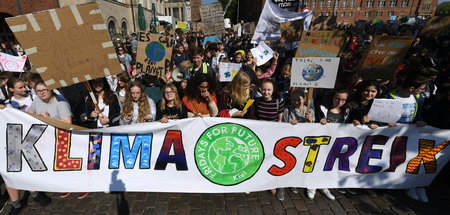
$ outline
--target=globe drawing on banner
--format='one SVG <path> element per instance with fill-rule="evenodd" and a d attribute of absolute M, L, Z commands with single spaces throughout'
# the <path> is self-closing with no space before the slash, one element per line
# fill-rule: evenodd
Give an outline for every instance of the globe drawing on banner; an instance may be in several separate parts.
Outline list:
<path fill-rule="evenodd" d="M 146 55 L 151 61 L 156 62 L 162 61 L 164 59 L 166 51 L 164 45 L 159 42 L 155 41 L 149 42 L 145 49 Z"/>
<path fill-rule="evenodd" d="M 320 80 L 323 76 L 324 74 L 324 70 L 322 66 L 315 63 L 313 63 L 308 65 L 303 69 L 302 74 L 303 78 L 307 81 L 316 81 Z"/>
<path fill-rule="evenodd" d="M 213 168 L 218 172 L 224 174 L 231 174 L 241 170 L 247 166 L 249 162 L 250 154 L 249 150 L 246 144 L 240 140 L 235 137 L 222 137 L 213 142 L 210 148 L 209 153 L 209 157 Z"/>

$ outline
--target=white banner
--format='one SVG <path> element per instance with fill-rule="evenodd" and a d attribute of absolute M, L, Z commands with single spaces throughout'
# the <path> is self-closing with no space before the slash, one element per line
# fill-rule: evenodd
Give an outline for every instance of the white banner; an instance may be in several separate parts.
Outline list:
<path fill-rule="evenodd" d="M 20 56 L 15 56 L 7 54 L 0 52 L 0 63 L 3 68 L 4 71 L 17 72 L 23 72 L 23 69 L 27 59 L 27 57 L 26 55 Z"/>
<path fill-rule="evenodd" d="M 304 19 L 304 25 L 303 30 L 308 30 L 313 15 L 313 11 L 306 12 L 302 13 L 292 12 L 285 10 L 277 6 L 270 1 L 266 1 L 263 10 L 261 14 L 256 28 L 251 43 L 257 44 L 261 41 L 274 40 L 280 40 L 281 38 L 280 23 L 292 21 L 300 19 Z"/>
<path fill-rule="evenodd" d="M 450 130 L 442 130 L 431 127 L 417 128 L 413 125 L 400 125 L 396 127 L 371 130 L 367 127 L 339 124 L 292 124 L 251 120 L 224 118 L 194 118 L 163 123 L 156 122 L 85 131 L 67 131 L 58 129 L 16 109 L 7 108 L 0 111 L 0 155 L 0 172 L 8 186 L 19 189 L 58 192 L 132 191 L 216 193 L 257 191 L 280 187 L 336 188 L 340 187 L 367 188 L 401 188 L 428 186 L 448 161 L 450 156 L 447 146 L 450 142 Z"/>
<path fill-rule="evenodd" d="M 264 41 L 260 41 L 257 47 L 251 49 L 251 51 L 253 55 L 257 60 L 257 66 L 260 66 L 264 64 L 270 60 L 273 56 L 274 52 Z"/>
<path fill-rule="evenodd" d="M 334 88 L 336 78 L 338 70 L 340 58 L 336 57 L 331 57 L 327 58 L 323 57 L 309 57 L 305 58 L 293 58 L 291 76 L 291 86 L 294 87 L 324 88 Z"/>
<path fill-rule="evenodd" d="M 220 62 L 219 64 L 220 82 L 231 82 L 234 77 L 240 69 L 242 65 L 239 63 L 234 63 Z"/>

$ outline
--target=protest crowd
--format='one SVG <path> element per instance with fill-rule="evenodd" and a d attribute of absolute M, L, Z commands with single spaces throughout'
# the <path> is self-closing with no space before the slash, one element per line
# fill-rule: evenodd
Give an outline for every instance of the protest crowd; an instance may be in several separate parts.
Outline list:
<path fill-rule="evenodd" d="M 428 125 L 443 129 L 450 129 L 450 76 L 449 33 L 430 36 L 421 36 L 419 27 L 402 26 L 394 32 L 387 24 L 381 26 L 368 23 L 360 26 L 354 24 L 334 26 L 336 31 L 344 32 L 345 40 L 340 50 L 340 58 L 334 89 L 315 89 L 308 102 L 309 88 L 294 87 L 290 86 L 292 65 L 296 46 L 278 41 L 270 41 L 269 45 L 274 51 L 270 61 L 257 66 L 257 60 L 251 50 L 257 45 L 251 43 L 252 36 L 251 32 L 238 32 L 231 28 L 227 29 L 225 34 L 217 36 L 214 42 L 206 41 L 202 32 L 175 30 L 166 29 L 166 34 L 176 40 L 171 58 L 170 71 L 163 76 L 149 75 L 136 67 L 138 43 L 137 33 L 115 40 L 114 44 L 123 73 L 89 81 L 90 88 L 94 93 L 96 99 L 91 98 L 85 85 L 81 84 L 50 90 L 37 73 L 30 71 L 32 67 L 27 63 L 22 74 L 5 71 L 0 72 L 1 85 L 0 90 L 1 108 L 9 107 L 89 128 L 98 128 L 149 122 L 166 123 L 170 120 L 176 120 L 194 117 L 228 117 L 270 121 L 289 124 L 306 123 L 348 123 L 357 126 L 367 126 L 373 130 L 384 126 L 395 127 L 398 123 L 413 124 L 419 127 Z M 360 62 L 371 45 L 376 35 L 395 36 L 407 35 L 414 35 L 414 41 L 399 65 L 392 80 L 364 78 L 357 69 Z M 384 123 L 371 120 L 369 113 L 372 102 L 378 98 L 387 98 L 400 101 L 403 105 L 402 116 L 396 123 Z M 9 214 L 17 214 L 26 206 L 26 202 L 20 200 L 19 191 L 9 187 L 2 195 L 2 207 L 9 197 L 13 206 Z M 229 83 L 221 81 L 220 64 L 231 63 L 239 64 L 240 68 Z M 25 54 L 20 45 L 11 41 L 2 41 L 0 51 L 11 55 L 18 56 Z M 429 202 L 424 187 L 406 189 L 406 195 L 415 200 Z M 32 199 L 43 206 L 50 204 L 51 200 L 44 192 L 31 192 Z M 332 192 L 346 192 L 358 195 L 357 189 L 317 189 L 330 199 L 335 198 Z M 284 199 L 283 187 L 270 192 L 280 200 Z M 306 188 L 307 196 L 313 200 L 316 190 Z M 83 198 L 89 193 L 77 193 L 79 199 Z M 67 197 L 71 193 L 61 193 L 61 198 Z M 290 188 L 291 192 L 298 193 L 298 188 Z M 253 104 L 248 104 L 249 99 L 254 100 Z"/>

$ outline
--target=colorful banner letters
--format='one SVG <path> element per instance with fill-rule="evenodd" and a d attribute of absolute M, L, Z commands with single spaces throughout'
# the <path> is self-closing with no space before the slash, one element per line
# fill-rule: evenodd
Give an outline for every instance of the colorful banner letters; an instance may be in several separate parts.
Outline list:
<path fill-rule="evenodd" d="M 137 71 L 146 73 L 152 75 L 163 77 L 170 69 L 170 61 L 172 53 L 173 46 L 175 41 L 172 37 L 168 37 L 163 35 L 156 34 L 152 34 L 147 32 L 138 32 L 138 46 L 136 63 L 136 67 Z"/>
<path fill-rule="evenodd" d="M 1 66 L 4 71 L 17 72 L 22 72 L 27 59 L 27 57 L 26 55 L 20 56 L 15 56 L 0 52 L 0 62 Z"/>
<path fill-rule="evenodd" d="M 220 82 L 231 82 L 234 77 L 240 69 L 242 65 L 239 63 L 234 63 L 220 62 L 219 64 Z"/>
<path fill-rule="evenodd" d="M 216 2 L 218 3 L 208 4 L 200 6 L 200 12 L 202 20 L 202 22 L 204 25 L 204 34 L 207 35 L 213 35 L 225 33 L 224 22 L 223 12 L 221 2 Z"/>
<path fill-rule="evenodd" d="M 340 58 L 331 58 L 311 57 L 306 58 L 293 58 L 291 76 L 291 86 L 294 87 L 322 88 L 334 88 L 335 81 L 337 74 L 339 62 Z"/>
<path fill-rule="evenodd" d="M 336 57 L 339 55 L 340 49 L 343 43 L 345 38 L 344 39 L 345 32 L 337 31 L 303 31 L 301 40 L 296 52 L 295 57 Z"/>
<path fill-rule="evenodd" d="M 394 78 L 394 74 L 407 52 L 414 38 L 409 36 L 386 36 L 376 35 L 368 50 L 363 58 L 359 62 L 357 71 L 364 77 L 368 79 L 377 79 L 390 80 Z"/>
<path fill-rule="evenodd" d="M 40 75 L 50 89 L 67 86 L 81 82 L 122 72 L 115 50 L 97 3 L 79 5 L 72 5 L 69 7 L 54 9 L 45 11 L 6 19 L 10 28 Z"/>
<path fill-rule="evenodd" d="M 131 191 L 209 193 L 248 192 L 266 190 L 278 187 L 337 188 L 393 188 L 397 189 L 428 186 L 450 159 L 448 150 L 450 131 L 430 127 L 418 128 L 414 125 L 401 125 L 392 128 L 386 127 L 371 130 L 366 127 L 331 123 L 324 125 L 311 123 L 294 125 L 283 123 L 225 118 L 193 118 L 164 123 L 156 122 L 84 131 L 74 131 L 58 129 L 16 109 L 7 108 L 0 111 L 0 145 L 0 172 L 7 185 L 16 189 L 62 192 Z"/>

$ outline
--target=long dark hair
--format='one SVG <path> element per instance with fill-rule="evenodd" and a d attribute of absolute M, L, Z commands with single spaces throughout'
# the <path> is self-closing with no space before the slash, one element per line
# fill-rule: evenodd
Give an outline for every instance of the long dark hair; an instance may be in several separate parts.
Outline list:
<path fill-rule="evenodd" d="M 114 98 L 115 96 L 108 83 L 106 78 L 104 77 L 99 79 L 102 80 L 104 85 L 103 86 L 102 90 L 104 91 L 103 101 L 105 105 L 110 105 L 114 102 L 115 98 Z M 94 107 L 94 104 L 90 96 L 88 96 L 87 103 L 90 107 Z M 93 84 L 94 80 L 90 80 L 89 83 L 93 88 Z M 94 92 L 96 98 L 98 101 L 98 94 Z M 96 80 L 98 80 L 97 78 Z"/>
<path fill-rule="evenodd" d="M 350 102 L 352 107 L 354 105 L 359 105 L 362 101 L 362 92 L 368 87 L 373 86 L 376 88 L 377 92 L 376 98 L 377 97 L 378 97 L 380 93 L 380 85 L 378 81 L 371 79 L 367 80 L 365 80 L 360 83 L 356 86 L 356 90 L 354 94 L 352 96 L 351 102 Z"/>
<path fill-rule="evenodd" d="M 201 97 L 201 93 L 199 89 L 200 84 L 204 82 L 208 82 L 208 91 L 211 95 L 216 93 L 217 85 L 216 81 L 214 80 L 212 76 L 205 74 L 198 74 L 193 77 L 188 81 L 185 94 L 188 98 L 189 100 L 194 99 L 200 99 Z"/>

